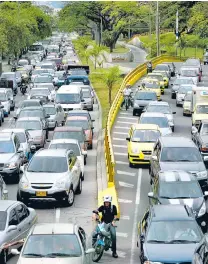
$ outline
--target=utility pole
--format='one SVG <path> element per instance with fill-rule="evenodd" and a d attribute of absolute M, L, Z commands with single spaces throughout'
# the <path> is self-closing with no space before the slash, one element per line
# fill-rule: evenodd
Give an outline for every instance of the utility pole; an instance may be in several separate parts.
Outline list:
<path fill-rule="evenodd" d="M 157 1 L 156 17 L 156 29 L 157 45 L 157 56 L 161 55 L 160 54 L 160 32 L 159 17 L 159 1 Z"/>
<path fill-rule="evenodd" d="M 101 15 L 100 29 L 100 45 L 102 45 L 102 40 L 103 42 L 102 38 L 103 30 L 103 22 L 102 17 Z"/>
<path fill-rule="evenodd" d="M 129 26 L 131 26 L 130 22 L 130 18 L 129 17 L 129 21 L 128 34 L 128 39 L 132 38 L 131 37 L 131 27 Z"/>

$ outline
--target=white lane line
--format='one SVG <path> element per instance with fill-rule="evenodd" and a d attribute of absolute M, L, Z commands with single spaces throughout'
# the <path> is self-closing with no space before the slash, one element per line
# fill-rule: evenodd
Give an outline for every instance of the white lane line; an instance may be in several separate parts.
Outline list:
<path fill-rule="evenodd" d="M 115 126 L 115 129 L 128 129 L 129 131 L 130 127 L 125 127 Z"/>
<path fill-rule="evenodd" d="M 126 257 L 126 253 L 122 251 L 119 251 L 117 250 L 118 257 L 121 258 L 125 258 Z M 105 252 L 106 255 L 112 255 L 112 252 L 110 251 Z"/>
<path fill-rule="evenodd" d="M 116 235 L 119 237 L 122 237 L 127 238 L 128 236 L 128 234 L 127 233 L 117 232 L 116 231 Z"/>
<path fill-rule="evenodd" d="M 60 217 L 60 208 L 56 208 L 56 223 L 59 223 Z"/>
<path fill-rule="evenodd" d="M 120 216 L 120 219 L 125 220 L 130 220 L 130 217 L 128 216 L 122 215 L 124 216 Z"/>
<path fill-rule="evenodd" d="M 133 116 L 128 114 L 130 113 L 126 112 L 120 112 L 119 114 L 131 116 Z"/>
<path fill-rule="evenodd" d="M 133 120 L 138 120 L 138 118 L 128 117 L 117 117 L 120 119 Z"/>
<path fill-rule="evenodd" d="M 126 156 L 128 155 L 126 153 L 122 153 L 114 152 L 115 155 Z"/>
<path fill-rule="evenodd" d="M 127 149 L 127 146 L 119 145 L 117 145 L 113 144 L 113 147 L 123 148 Z"/>
<path fill-rule="evenodd" d="M 122 199 L 118 198 L 118 202 L 121 203 L 132 203 L 132 200 Z"/>
<path fill-rule="evenodd" d="M 123 138 L 117 138 L 113 137 L 113 140 L 118 141 L 125 141 L 125 139 Z"/>
<path fill-rule="evenodd" d="M 131 249 L 130 264 L 133 264 L 134 262 L 134 253 L 136 250 L 136 246 L 137 230 L 137 222 L 138 213 L 140 198 L 140 191 L 141 183 L 142 173 L 142 169 L 140 168 L 138 172 L 137 190 L 136 195 L 136 201 L 134 217 L 133 227 L 132 234 L 132 242 Z"/>
<path fill-rule="evenodd" d="M 128 133 L 122 132 L 113 132 L 113 134 L 124 135 L 128 135 Z"/>
<path fill-rule="evenodd" d="M 128 124 L 133 125 L 131 124 L 135 124 L 137 123 L 123 121 L 117 121 L 117 123 L 122 124 Z"/>
<path fill-rule="evenodd" d="M 124 171 L 117 170 L 117 174 L 121 175 L 134 176 L 135 176 L 136 173 L 132 173 Z M 127 162 L 127 164 L 128 164 L 128 163 Z"/>
<path fill-rule="evenodd" d="M 120 161 L 116 161 L 116 164 L 123 165 L 129 165 L 129 163 L 128 162 Z M 114 154 L 115 154 L 115 153 L 114 152 Z"/>
<path fill-rule="evenodd" d="M 123 187 L 132 188 L 134 187 L 134 184 L 130 184 L 125 182 L 119 181 L 119 185 Z"/>

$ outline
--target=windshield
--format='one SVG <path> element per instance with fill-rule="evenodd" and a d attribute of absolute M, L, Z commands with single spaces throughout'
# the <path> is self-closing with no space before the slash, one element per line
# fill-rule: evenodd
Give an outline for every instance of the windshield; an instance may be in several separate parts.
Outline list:
<path fill-rule="evenodd" d="M 2 73 L 1 78 L 10 79 L 11 80 L 15 79 L 15 77 L 14 73 Z"/>
<path fill-rule="evenodd" d="M 79 104 L 80 102 L 80 95 L 76 93 L 77 94 L 57 94 L 56 97 L 56 103 L 65 104 Z"/>
<path fill-rule="evenodd" d="M 39 76 L 34 79 L 34 83 L 52 83 L 52 77 L 46 76 Z"/>
<path fill-rule="evenodd" d="M 40 95 L 43 94 L 41 95 L 46 95 L 46 96 L 50 95 L 50 93 L 49 89 L 33 89 L 30 91 L 30 95 L 35 95 L 35 94 Z"/>
<path fill-rule="evenodd" d="M 14 145 L 12 141 L 0 141 L 0 153 L 14 153 L 15 151 Z"/>
<path fill-rule="evenodd" d="M 87 120 L 67 120 L 66 122 L 66 126 L 75 127 L 81 127 L 85 130 L 89 130 L 89 124 Z"/>
<path fill-rule="evenodd" d="M 57 46 L 48 46 L 47 48 L 48 52 L 50 52 L 53 53 L 51 52 L 58 53 L 59 53 L 59 47 Z"/>
<path fill-rule="evenodd" d="M 0 101 L 7 101 L 7 99 L 6 94 L 2 93 L 0 93 Z"/>
<path fill-rule="evenodd" d="M 202 160 L 201 156 L 197 148 L 193 147 L 164 147 L 162 150 L 161 156 L 160 160 L 166 162 L 201 162 Z"/>
<path fill-rule="evenodd" d="M 156 112 L 166 114 L 171 114 L 171 110 L 169 106 L 167 105 L 149 105 L 146 110 L 146 112 Z"/>
<path fill-rule="evenodd" d="M 199 113 L 202 114 L 207 114 L 208 112 L 208 105 L 198 105 L 196 108 L 196 113 L 199 114 Z"/>
<path fill-rule="evenodd" d="M 155 124 L 159 126 L 161 128 L 168 128 L 169 126 L 168 119 L 165 117 L 156 117 L 152 116 L 154 117 L 143 117 L 141 118 L 139 123 L 142 124 Z"/>
<path fill-rule="evenodd" d="M 181 75 L 184 76 L 193 77 L 197 76 L 197 74 L 195 70 L 181 70 Z"/>
<path fill-rule="evenodd" d="M 160 132 L 156 130 L 135 130 L 132 136 L 131 141 L 134 142 L 155 142 L 160 136 Z"/>
<path fill-rule="evenodd" d="M 160 242 L 174 244 L 179 243 L 177 244 L 184 243 L 196 243 L 200 241 L 202 237 L 202 234 L 195 220 L 191 221 L 182 220 L 178 221 L 160 221 L 152 222 L 149 228 L 147 236 L 147 243 L 156 243 Z"/>
<path fill-rule="evenodd" d="M 26 137 L 24 133 L 19 132 L 15 132 L 16 135 L 18 136 L 20 143 L 25 143 L 26 141 Z"/>
<path fill-rule="evenodd" d="M 20 60 L 19 62 L 18 60 L 18 65 L 22 66 L 29 65 L 29 62 L 26 60 Z"/>
<path fill-rule="evenodd" d="M 169 70 L 168 66 L 164 65 L 157 65 L 155 68 L 156 71 L 168 71 Z"/>
<path fill-rule="evenodd" d="M 177 181 L 175 182 L 160 182 L 159 195 L 162 198 L 173 199 L 177 199 L 194 198 L 203 197 L 202 191 L 201 191 L 200 187 L 197 182 L 193 181 Z"/>
<path fill-rule="evenodd" d="M 163 81 L 163 77 L 160 75 L 156 75 L 152 74 L 147 76 L 153 79 L 157 79 L 159 81 Z"/>
<path fill-rule="evenodd" d="M 44 49 L 45 48 L 41 45 L 33 45 L 29 47 L 29 51 L 43 51 Z"/>
<path fill-rule="evenodd" d="M 185 63 L 185 64 L 190 65 L 195 65 L 193 66 L 198 65 L 196 66 L 200 65 L 200 62 L 198 60 L 192 59 L 188 59 Z"/>
<path fill-rule="evenodd" d="M 17 120 L 15 128 L 22 128 L 26 130 L 40 130 L 42 129 L 41 124 L 39 121 L 34 121 L 36 120 L 31 121 L 27 120 L 28 121 L 21 121 L 21 120 L 19 121 Z"/>
<path fill-rule="evenodd" d="M 33 110 L 26 110 L 22 109 L 24 110 L 20 111 L 18 118 L 27 117 L 37 117 L 44 118 L 44 114 L 43 111 L 39 110 L 31 109 Z"/>
<path fill-rule="evenodd" d="M 37 101 L 27 100 L 29 101 L 23 101 L 21 105 L 21 108 L 33 106 L 40 106 L 40 103 Z"/>
<path fill-rule="evenodd" d="M 3 211 L 0 211 L 0 231 L 3 231 L 5 229 L 7 217 L 7 213 Z"/>
<path fill-rule="evenodd" d="M 203 135 L 207 135 L 208 133 L 208 124 L 203 124 L 201 128 L 200 134 Z"/>
<path fill-rule="evenodd" d="M 35 258 L 46 257 L 51 258 L 55 257 L 59 258 L 68 257 L 66 258 L 73 257 L 81 257 L 82 255 L 80 244 L 76 235 L 74 234 L 53 234 L 45 235 L 39 234 L 37 235 L 30 235 L 28 239 L 26 241 L 22 254 L 25 258 Z"/>
<path fill-rule="evenodd" d="M 90 90 L 82 90 L 83 96 L 85 98 L 90 98 L 91 96 L 91 94 Z"/>
<path fill-rule="evenodd" d="M 44 73 L 48 73 L 48 71 L 39 69 L 40 70 L 34 70 L 32 73 L 32 75 L 36 75 Z"/>
<path fill-rule="evenodd" d="M 178 93 L 185 94 L 189 91 L 192 91 L 192 86 L 181 86 L 178 91 Z"/>
<path fill-rule="evenodd" d="M 82 132 L 74 131 L 56 131 L 58 132 L 54 132 L 53 139 L 75 139 L 79 141 L 79 142 L 83 142 L 85 141 L 84 136 Z"/>
<path fill-rule="evenodd" d="M 160 89 L 160 87 L 159 83 L 155 82 L 149 83 L 151 82 L 145 82 L 145 86 L 146 88 L 155 89 Z"/>
<path fill-rule="evenodd" d="M 77 156 L 81 156 L 79 148 L 77 144 L 71 143 L 54 143 L 56 144 L 51 144 L 49 148 L 52 149 L 68 149 L 73 150 L 74 154 Z"/>
<path fill-rule="evenodd" d="M 55 115 L 56 113 L 56 108 L 54 107 L 46 107 L 48 106 L 44 107 L 45 111 L 47 115 Z"/>
<path fill-rule="evenodd" d="M 194 84 L 192 79 L 190 78 L 191 79 L 186 78 L 188 79 L 177 78 L 174 83 L 174 85 L 187 84 Z"/>
<path fill-rule="evenodd" d="M 68 166 L 66 157 L 52 156 L 34 156 L 34 157 L 29 165 L 27 172 L 43 172 L 52 173 L 63 173 L 67 171 L 68 171 Z"/>
<path fill-rule="evenodd" d="M 135 100 L 152 100 L 156 101 L 157 99 L 156 93 L 151 93 L 145 92 L 147 93 L 143 92 L 139 92 L 135 94 Z"/>

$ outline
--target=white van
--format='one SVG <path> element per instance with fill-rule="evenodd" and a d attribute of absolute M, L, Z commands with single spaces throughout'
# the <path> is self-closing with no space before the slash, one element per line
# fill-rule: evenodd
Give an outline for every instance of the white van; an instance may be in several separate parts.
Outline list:
<path fill-rule="evenodd" d="M 84 100 L 81 88 L 75 85 L 64 85 L 60 87 L 56 94 L 56 98 L 55 101 L 56 103 L 61 105 L 65 112 L 67 112 L 71 110 L 83 110 L 83 106 Z"/>

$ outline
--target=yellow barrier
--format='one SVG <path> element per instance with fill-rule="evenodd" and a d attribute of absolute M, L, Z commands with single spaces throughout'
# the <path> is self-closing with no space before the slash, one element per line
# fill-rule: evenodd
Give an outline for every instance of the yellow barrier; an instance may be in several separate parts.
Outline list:
<path fill-rule="evenodd" d="M 108 188 L 98 194 L 98 203 L 99 207 L 103 202 L 102 197 L 106 194 L 112 195 L 113 199 L 113 204 L 117 205 L 118 211 L 119 216 L 120 214 L 120 210 L 118 202 L 117 194 L 114 181 L 115 171 L 115 162 L 112 144 L 111 139 L 111 130 L 115 120 L 118 112 L 120 108 L 121 103 L 123 99 L 123 95 L 122 92 L 125 87 L 127 83 L 133 85 L 142 77 L 146 74 L 146 63 L 145 63 L 135 68 L 133 71 L 132 71 L 125 77 L 109 111 L 106 126 L 104 142 L 105 150 L 106 168 L 108 184 Z M 152 60 L 153 69 L 157 64 L 164 62 L 173 62 L 171 61 L 178 62 L 182 61 L 187 58 L 183 58 L 175 57 L 173 56 L 162 55 L 153 59 Z"/>

